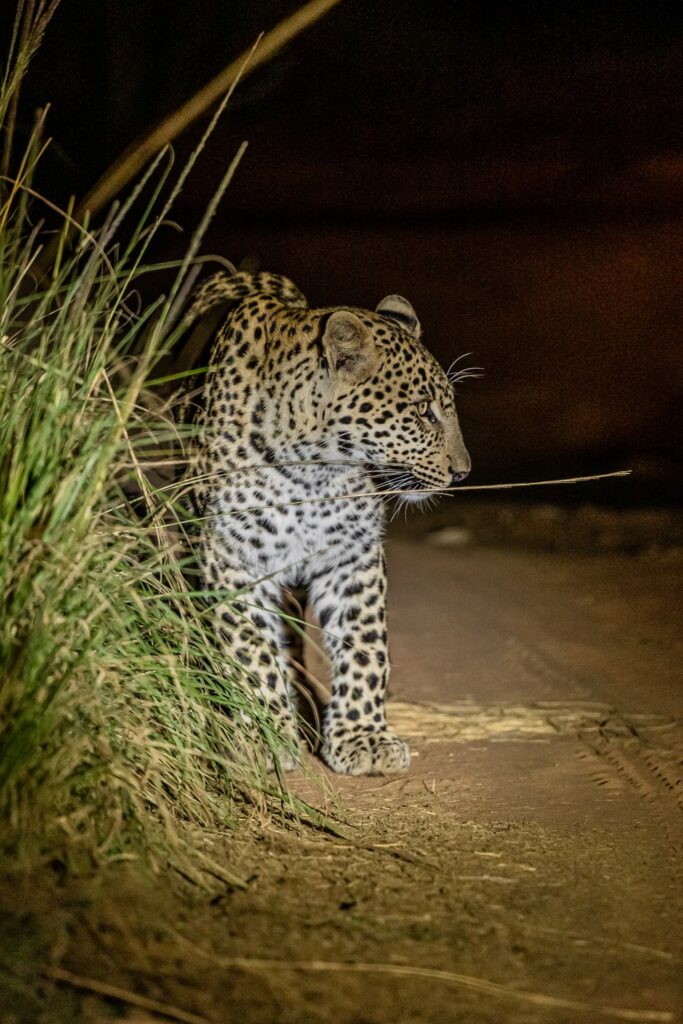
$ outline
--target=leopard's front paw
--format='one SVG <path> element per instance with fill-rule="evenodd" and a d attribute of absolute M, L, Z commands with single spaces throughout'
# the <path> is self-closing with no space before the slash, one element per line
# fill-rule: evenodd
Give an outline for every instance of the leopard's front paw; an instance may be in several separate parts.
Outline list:
<path fill-rule="evenodd" d="M 272 749 L 267 749 L 267 763 L 269 771 L 276 771 L 276 763 L 281 771 L 287 772 L 299 770 L 302 764 L 302 749 L 298 733 L 293 724 L 287 723 L 282 729 L 279 737 L 281 741 L 277 746 L 275 753 Z"/>
<path fill-rule="evenodd" d="M 327 735 L 321 753 L 323 759 L 335 772 L 352 775 L 368 775 L 389 774 L 405 772 L 410 767 L 410 751 L 407 743 L 387 729 L 371 732 L 354 731 L 339 736 Z"/>
<path fill-rule="evenodd" d="M 277 756 L 277 762 L 280 769 L 286 772 L 299 770 L 301 767 L 301 752 L 299 747 L 295 750 L 281 750 Z M 267 758 L 268 771 L 276 771 L 275 756 L 269 752 Z"/>
<path fill-rule="evenodd" d="M 246 760 L 251 760 L 269 772 L 280 770 L 286 772 L 300 770 L 302 762 L 302 752 L 298 732 L 292 722 L 288 721 L 281 723 L 273 720 L 272 724 L 278 735 L 273 737 L 272 746 L 259 731 L 250 715 L 241 712 L 239 716 L 240 729 L 235 738 L 235 747 L 243 752 Z"/>

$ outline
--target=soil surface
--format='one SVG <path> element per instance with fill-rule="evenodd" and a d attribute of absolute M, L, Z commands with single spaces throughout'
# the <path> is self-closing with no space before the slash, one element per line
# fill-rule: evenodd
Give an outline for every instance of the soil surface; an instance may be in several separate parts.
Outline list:
<path fill-rule="evenodd" d="M 30 972 L 21 957 L 22 920 L 8 916 L 1 953 L 8 968 L 0 1010 L 1 1021 L 129 1021 L 252 1022 L 259 1024 L 410 1024 L 417 1022 L 540 1024 L 613 1021 L 678 1022 L 683 1008 L 683 769 L 681 584 L 683 553 L 647 520 L 641 533 L 619 515 L 606 521 L 603 512 L 587 518 L 581 546 L 558 543 L 566 513 L 524 511 L 530 529 L 508 531 L 499 507 L 459 523 L 429 520 L 398 530 L 388 544 L 393 676 L 389 721 L 412 744 L 413 764 L 407 776 L 355 779 L 333 776 L 312 757 L 306 771 L 290 778 L 295 793 L 346 818 L 341 837 L 267 826 L 215 844 L 246 885 L 218 892 L 210 904 L 190 900 L 169 883 L 142 884 L 122 869 L 118 879 L 67 887 L 56 906 L 54 891 L 34 885 L 28 903 L 49 925 Z"/>

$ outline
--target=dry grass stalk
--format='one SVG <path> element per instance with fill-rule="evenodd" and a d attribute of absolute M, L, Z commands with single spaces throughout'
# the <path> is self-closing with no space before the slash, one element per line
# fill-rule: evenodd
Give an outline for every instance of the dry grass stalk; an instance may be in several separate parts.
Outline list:
<path fill-rule="evenodd" d="M 103 175 L 79 206 L 76 217 L 80 221 L 87 211 L 92 217 L 114 198 L 141 170 L 147 161 L 159 150 L 170 143 L 203 114 L 211 105 L 232 88 L 240 78 L 269 61 L 280 49 L 326 14 L 340 0 L 311 0 L 260 38 L 257 45 L 244 52 L 179 108 L 161 122 L 143 138 L 133 143 Z"/>
<path fill-rule="evenodd" d="M 593 1020 L 598 1017 L 614 1020 L 635 1022 L 635 1024 L 673 1024 L 675 1019 L 673 1013 L 666 1011 L 636 1009 L 597 1005 L 583 1001 L 562 998 L 541 993 L 517 989 L 482 978 L 456 972 L 410 965 L 383 963 L 342 962 L 315 960 L 290 961 L 262 958 L 214 956 L 194 945 L 195 953 L 206 957 L 221 968 L 249 971 L 276 971 L 365 974 L 407 978 L 418 978 L 452 985 L 478 993 L 548 1009 L 569 1010 L 592 1015 Z"/>
<path fill-rule="evenodd" d="M 207 1018 L 191 1013 L 173 1005 L 150 998 L 123 988 L 79 975 L 58 967 L 43 968 L 42 975 L 54 981 L 66 983 L 74 987 L 116 1000 L 125 1004 L 156 1013 L 185 1024 L 212 1024 Z"/>

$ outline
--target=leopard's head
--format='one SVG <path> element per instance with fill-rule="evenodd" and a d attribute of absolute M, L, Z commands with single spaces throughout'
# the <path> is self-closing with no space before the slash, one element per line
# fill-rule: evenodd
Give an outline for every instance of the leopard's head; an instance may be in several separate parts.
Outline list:
<path fill-rule="evenodd" d="M 468 476 L 471 461 L 463 440 L 456 410 L 453 387 L 446 373 L 420 341 L 420 325 L 410 302 L 393 294 L 382 300 L 373 314 L 362 310 L 340 309 L 329 314 L 322 338 L 327 374 L 326 420 L 328 430 L 336 435 L 342 448 L 353 458 L 360 458 L 387 474 L 387 480 L 410 500 L 418 501 L 426 496 L 423 492 L 452 486 Z"/>

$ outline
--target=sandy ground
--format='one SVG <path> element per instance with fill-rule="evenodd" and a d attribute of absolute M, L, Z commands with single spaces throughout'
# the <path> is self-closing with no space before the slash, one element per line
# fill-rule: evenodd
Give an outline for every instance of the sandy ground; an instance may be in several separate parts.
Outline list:
<path fill-rule="evenodd" d="M 411 1024 L 417 1022 L 552 1024 L 607 1021 L 678 1022 L 683 1008 L 682 711 L 681 549 L 649 543 L 639 553 L 543 551 L 537 539 L 529 546 L 480 546 L 469 527 L 427 533 L 401 530 L 389 543 L 393 677 L 390 721 L 412 743 L 413 764 L 407 777 L 346 780 L 323 770 L 291 779 L 297 794 L 347 815 L 343 839 L 270 828 L 229 841 L 230 864 L 248 881 L 245 889 L 217 895 L 211 905 L 191 904 L 163 885 L 142 890 L 121 878 L 117 890 L 73 890 L 55 919 L 43 966 L 56 985 L 44 979 L 33 1004 L 15 992 L 3 1002 L 2 1021 L 105 1021 L 123 1013 L 137 1023 L 162 1020 L 346 1024 Z M 91 991 L 100 984 L 109 998 Z"/>

